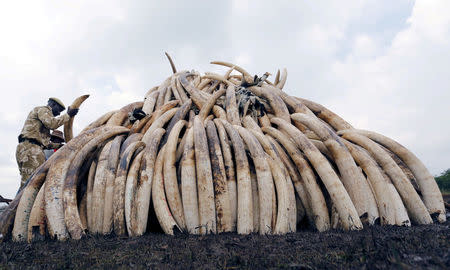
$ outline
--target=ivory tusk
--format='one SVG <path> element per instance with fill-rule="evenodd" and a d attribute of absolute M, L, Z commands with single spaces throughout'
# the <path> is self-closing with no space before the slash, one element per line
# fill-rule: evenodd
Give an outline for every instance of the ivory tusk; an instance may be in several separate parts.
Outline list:
<path fill-rule="evenodd" d="M 280 89 L 280 90 L 283 89 L 284 86 L 286 82 L 287 78 L 287 69 L 285 68 L 283 68 L 283 72 L 280 78 L 280 80 L 276 85 L 276 87 Z"/>
<path fill-rule="evenodd" d="M 124 203 L 125 185 L 126 178 L 130 163 L 133 156 L 136 151 L 140 151 L 137 149 L 145 147 L 145 143 L 140 141 L 139 142 L 135 142 L 129 145 L 120 157 L 119 165 L 117 170 L 116 177 L 114 182 L 113 219 L 113 228 L 116 235 L 125 235 L 126 231 L 125 224 Z"/>
<path fill-rule="evenodd" d="M 103 228 L 105 199 L 105 193 L 107 185 L 106 177 L 106 173 L 108 169 L 108 165 L 109 161 L 108 159 L 111 148 L 113 141 L 109 141 L 102 149 L 98 158 L 96 170 L 94 180 L 92 192 L 92 200 L 91 204 L 92 210 L 92 224 L 91 233 L 101 233 Z"/>
<path fill-rule="evenodd" d="M 260 224 L 259 233 L 262 234 L 268 234 L 272 233 L 272 227 L 271 223 L 272 217 L 272 211 L 273 211 L 271 199 L 274 191 L 274 187 L 272 178 L 272 174 L 268 163 L 265 156 L 265 153 L 261 146 L 257 140 L 249 131 L 244 128 L 239 126 L 235 126 L 241 136 L 248 147 L 254 164 L 257 176 L 258 182 L 259 205 L 260 215 L 259 226 Z"/>
<path fill-rule="evenodd" d="M 196 164 L 197 182 L 198 187 L 199 207 L 200 229 L 200 233 L 202 234 L 217 233 L 216 224 L 216 218 L 214 196 L 214 190 L 212 178 L 212 172 L 210 159 L 208 151 L 208 145 L 206 133 L 203 123 L 199 116 L 195 116 L 193 130 L 194 128 L 194 143 Z"/>
<path fill-rule="evenodd" d="M 99 127 L 107 123 L 108 121 L 112 116 L 113 115 L 119 111 L 117 110 L 113 111 L 111 111 L 106 113 L 93 122 L 91 123 L 83 129 L 80 133 L 82 133 L 88 130 Z"/>
<path fill-rule="evenodd" d="M 178 138 L 181 131 L 186 125 L 186 121 L 180 119 L 174 126 L 168 138 L 167 143 L 165 149 L 165 158 L 163 168 L 164 182 L 164 186 L 167 198 L 168 203 L 172 214 L 179 227 L 183 230 L 185 230 L 186 226 L 182 201 L 180 191 L 178 184 L 176 170 L 176 150 Z"/>
<path fill-rule="evenodd" d="M 156 91 L 152 93 L 144 100 L 144 103 L 142 109 L 146 114 L 151 114 L 154 110 L 159 93 L 159 91 Z"/>
<path fill-rule="evenodd" d="M 141 151 L 132 161 L 126 178 L 125 191 L 124 202 L 125 222 L 127 231 L 129 236 L 136 236 L 135 231 L 136 223 L 137 221 L 135 216 L 136 212 L 132 210 L 134 205 L 136 204 L 137 194 L 136 195 L 137 189 L 137 184 L 139 177 L 139 172 L 143 158 L 144 151 Z"/>
<path fill-rule="evenodd" d="M 229 85 L 226 90 L 226 102 L 225 106 L 226 110 L 227 118 L 230 123 L 234 125 L 241 125 L 239 114 L 236 101 L 236 97 L 235 92 L 236 90 L 234 86 L 230 85 Z"/>
<path fill-rule="evenodd" d="M 163 146 L 159 152 L 155 163 L 154 172 L 154 177 L 152 185 L 152 200 L 156 216 L 161 227 L 166 234 L 173 235 L 175 231 L 181 232 L 181 230 L 178 226 L 170 212 L 167 202 L 164 190 L 163 167 L 165 146 Z"/>
<path fill-rule="evenodd" d="M 200 221 L 199 217 L 197 184 L 196 181 L 197 177 L 196 176 L 195 162 L 194 139 L 193 129 L 191 128 L 187 131 L 186 143 L 183 148 L 183 156 L 180 163 L 181 169 L 181 184 L 182 200 L 187 231 L 192 234 L 198 234 L 200 233 L 199 229 Z"/>
<path fill-rule="evenodd" d="M 249 76 L 251 77 L 250 73 L 249 73 L 244 69 L 241 67 L 227 62 L 221 61 L 211 61 L 213 62 L 209 62 L 212 64 L 226 66 L 231 68 L 232 67 L 236 70 L 241 73 L 245 76 Z"/>
<path fill-rule="evenodd" d="M 120 150 L 122 142 L 125 136 L 116 136 L 113 141 L 108 156 L 107 170 L 105 172 L 105 179 L 106 183 L 104 199 L 104 209 L 102 227 L 100 232 L 106 235 L 111 233 L 113 229 L 113 208 L 114 188 L 114 184 L 118 165 L 120 156 Z"/>
<path fill-rule="evenodd" d="M 30 213 L 30 216 L 28 224 L 28 237 L 27 241 L 30 243 L 36 240 L 41 240 L 45 239 L 45 226 L 46 228 L 45 219 L 44 196 L 45 182 L 39 191 L 37 195 Z"/>
<path fill-rule="evenodd" d="M 174 74 L 178 72 L 177 71 L 173 61 L 169 54 L 166 52 L 165 53 L 165 54 L 169 61 L 172 69 L 172 71 Z"/>
<path fill-rule="evenodd" d="M 212 108 L 216 102 L 218 98 L 225 94 L 225 88 L 214 93 L 210 99 L 205 103 L 198 114 L 202 122 L 203 121 L 204 121 L 209 114 Z"/>
<path fill-rule="evenodd" d="M 217 132 L 216 127 L 212 121 L 207 121 L 206 126 L 206 131 L 209 149 L 209 155 L 211 160 L 211 164 L 214 188 L 214 195 L 216 212 L 217 228 L 217 233 L 226 232 L 230 232 L 232 229 L 232 225 L 231 208 L 229 194 L 224 162 L 219 139 Z"/>
<path fill-rule="evenodd" d="M 219 119 L 214 119 L 214 121 L 218 134 L 221 146 L 224 162 L 226 178 L 227 178 L 228 192 L 230 205 L 231 215 L 231 231 L 236 231 L 237 213 L 237 190 L 236 181 L 235 168 L 229 140 L 225 129 L 222 123 Z"/>
<path fill-rule="evenodd" d="M 132 230 L 134 231 L 134 235 L 138 236 L 144 234 L 147 228 L 147 224 L 150 204 L 150 199 L 152 192 L 152 187 L 154 180 L 155 164 L 158 148 L 160 144 L 161 139 L 165 132 L 165 130 L 161 128 L 157 128 L 154 132 L 150 141 L 147 145 L 144 154 L 144 159 L 141 168 L 141 173 L 140 177 L 137 182 L 137 189 L 136 194 L 135 205 L 135 221 L 136 227 L 132 226 Z"/>
<path fill-rule="evenodd" d="M 249 234 L 253 232 L 253 214 L 252 191 L 250 173 L 248 160 L 245 151 L 245 146 L 239 134 L 231 124 L 224 120 L 220 120 L 225 128 L 229 137 L 230 137 L 234 152 L 235 158 L 237 190 L 237 230 L 238 234 Z"/>
<path fill-rule="evenodd" d="M 64 125 L 64 135 L 65 141 L 66 143 L 70 141 L 73 137 L 73 125 L 74 117 L 70 117 L 69 121 L 65 124 Z M 72 104 L 70 106 L 71 109 L 78 109 L 81 105 L 89 96 L 90 95 L 82 95 L 74 100 Z"/>
<path fill-rule="evenodd" d="M 86 189 L 87 197 L 86 196 L 87 204 L 87 227 L 88 231 L 92 231 L 93 229 L 93 218 L 92 209 L 92 197 L 94 182 L 96 169 L 97 167 L 97 161 L 98 160 L 94 159 L 90 167 L 88 175 L 87 190 Z"/>
<path fill-rule="evenodd" d="M 164 113 L 152 123 L 149 127 L 145 132 L 144 135 L 141 140 L 147 144 L 151 137 L 154 130 L 158 128 L 162 128 L 175 114 L 178 110 L 180 108 L 172 108 Z"/>

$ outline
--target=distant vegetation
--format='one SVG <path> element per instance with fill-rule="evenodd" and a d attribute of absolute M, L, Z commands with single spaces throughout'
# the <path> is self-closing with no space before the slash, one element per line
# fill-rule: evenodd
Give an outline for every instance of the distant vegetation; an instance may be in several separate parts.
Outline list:
<path fill-rule="evenodd" d="M 437 183 L 441 191 L 445 193 L 450 193 L 450 169 L 445 170 L 440 176 L 435 177 Z"/>

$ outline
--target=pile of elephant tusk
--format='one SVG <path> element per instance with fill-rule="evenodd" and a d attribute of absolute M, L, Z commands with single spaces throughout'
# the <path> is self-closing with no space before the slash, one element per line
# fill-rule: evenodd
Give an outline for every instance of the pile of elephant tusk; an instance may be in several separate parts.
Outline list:
<path fill-rule="evenodd" d="M 72 120 L 64 127 L 67 143 L 34 172 L 25 186 L 0 216 L 0 239 L 11 238 L 15 241 L 33 241 L 49 237 L 58 240 L 79 239 L 88 234 L 114 235 L 136 237 L 152 230 L 150 223 L 158 224 L 165 233 L 213 234 L 225 232 L 272 234 L 285 234 L 307 226 L 320 232 L 336 228 L 346 230 L 358 230 L 375 224 L 406 226 L 444 222 L 446 218 L 443 198 L 433 177 L 418 158 L 403 146 L 389 138 L 374 132 L 356 129 L 336 114 L 317 103 L 288 95 L 283 90 L 287 76 L 286 70 L 278 71 L 273 81 L 269 80 L 270 73 L 266 73 L 260 77 L 251 75 L 245 69 L 227 62 L 210 62 L 225 67 L 222 74 L 208 72 L 203 75 L 194 71 L 178 71 L 168 55 L 173 74 L 160 85 L 148 90 L 143 100 L 105 114 L 90 124 L 76 137 L 72 136 Z M 147 116 L 132 122 L 129 117 L 136 108 L 144 111 Z M 83 96 L 73 101 L 72 108 L 78 108 L 88 96 Z"/>

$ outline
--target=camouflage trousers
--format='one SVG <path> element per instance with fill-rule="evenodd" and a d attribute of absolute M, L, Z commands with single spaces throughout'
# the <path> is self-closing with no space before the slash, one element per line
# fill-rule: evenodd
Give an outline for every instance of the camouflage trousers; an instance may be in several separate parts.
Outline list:
<path fill-rule="evenodd" d="M 39 166 L 45 162 L 45 156 L 43 148 L 37 145 L 31 143 L 27 141 L 19 143 L 16 149 L 16 158 L 19 169 L 21 176 L 21 183 L 20 187 L 22 187 L 26 182 L 31 175 Z"/>

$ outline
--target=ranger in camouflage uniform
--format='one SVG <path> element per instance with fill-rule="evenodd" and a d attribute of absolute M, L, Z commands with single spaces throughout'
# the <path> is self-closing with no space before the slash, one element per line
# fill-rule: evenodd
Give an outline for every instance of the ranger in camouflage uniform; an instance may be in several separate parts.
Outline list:
<path fill-rule="evenodd" d="M 21 189 L 31 175 L 41 164 L 45 162 L 45 158 L 44 149 L 49 148 L 59 148 L 61 144 L 56 144 L 50 141 L 50 130 L 56 129 L 69 121 L 70 117 L 74 116 L 78 113 L 78 109 L 72 109 L 68 108 L 67 112 L 68 113 L 56 118 L 65 108 L 64 104 L 58 98 L 49 98 L 47 106 L 40 106 L 33 109 L 29 114 L 26 120 L 23 128 L 19 136 L 19 143 L 16 149 L 16 158 L 21 176 Z"/>

